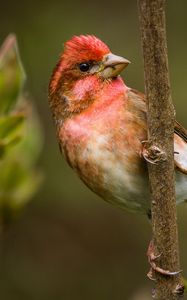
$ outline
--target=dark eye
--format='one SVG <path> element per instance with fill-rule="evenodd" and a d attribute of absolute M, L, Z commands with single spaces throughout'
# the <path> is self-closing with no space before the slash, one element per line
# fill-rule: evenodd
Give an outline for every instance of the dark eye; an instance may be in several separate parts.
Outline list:
<path fill-rule="evenodd" d="M 87 72 L 90 68 L 90 64 L 86 62 L 82 62 L 84 63 L 80 63 L 79 66 L 80 71 L 85 72 Z"/>

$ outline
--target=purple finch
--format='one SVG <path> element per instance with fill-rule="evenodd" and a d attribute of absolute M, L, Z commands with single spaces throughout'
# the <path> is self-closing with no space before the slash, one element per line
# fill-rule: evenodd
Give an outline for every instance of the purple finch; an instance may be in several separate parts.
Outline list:
<path fill-rule="evenodd" d="M 150 209 L 150 199 L 147 166 L 142 154 L 143 148 L 142 142 L 147 139 L 146 100 L 144 94 L 126 86 L 119 74 L 129 63 L 128 59 L 112 54 L 109 48 L 100 40 L 94 36 L 84 35 L 73 37 L 70 41 L 66 42 L 64 51 L 52 75 L 49 88 L 49 100 L 50 106 L 56 126 L 60 148 L 69 164 L 89 188 L 105 200 L 127 210 L 148 213 Z M 176 175 L 176 195 L 177 203 L 184 201 L 187 197 L 187 131 L 176 121 L 174 140 Z"/>

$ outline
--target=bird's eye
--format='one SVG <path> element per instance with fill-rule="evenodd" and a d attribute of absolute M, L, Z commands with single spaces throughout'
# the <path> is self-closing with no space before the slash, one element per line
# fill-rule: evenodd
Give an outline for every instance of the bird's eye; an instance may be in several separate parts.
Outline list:
<path fill-rule="evenodd" d="M 90 64 L 86 62 L 82 62 L 84 63 L 80 63 L 79 66 L 80 71 L 85 72 L 87 72 L 90 68 Z"/>

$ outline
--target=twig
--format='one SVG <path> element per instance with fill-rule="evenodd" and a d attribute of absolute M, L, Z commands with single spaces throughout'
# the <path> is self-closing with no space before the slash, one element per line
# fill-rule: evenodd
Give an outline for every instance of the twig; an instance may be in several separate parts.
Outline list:
<path fill-rule="evenodd" d="M 175 114 L 172 103 L 169 77 L 165 21 L 165 0 L 138 0 L 139 15 L 142 46 L 143 51 L 145 80 L 145 88 L 147 100 L 148 117 L 148 141 L 144 153 L 144 157 L 148 160 L 148 165 L 152 205 L 152 221 L 153 241 L 154 255 L 158 259 L 153 263 L 158 265 L 158 270 L 153 270 L 155 280 L 155 291 L 153 298 L 159 300 L 176 300 L 183 292 L 180 273 L 176 272 L 180 270 L 178 243 L 178 236 L 176 212 L 174 175 L 174 150 L 173 143 Z M 163 275 L 163 273 L 158 271 L 160 267 L 163 271 L 167 270 L 168 274 Z"/>

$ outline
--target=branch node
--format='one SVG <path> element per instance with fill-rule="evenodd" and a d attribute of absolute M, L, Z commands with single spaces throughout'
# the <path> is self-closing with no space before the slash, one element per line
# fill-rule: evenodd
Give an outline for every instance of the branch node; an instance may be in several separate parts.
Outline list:
<path fill-rule="evenodd" d="M 173 290 L 173 294 L 178 296 L 183 297 L 185 289 L 185 286 L 182 284 L 177 284 L 177 285 L 174 291 Z"/>
<path fill-rule="evenodd" d="M 151 142 L 147 141 L 142 141 L 143 148 L 142 151 L 142 155 L 146 161 L 152 164 L 157 164 L 159 163 L 167 160 L 167 156 L 165 152 L 166 151 L 161 150 L 158 146 L 152 144 Z"/>

